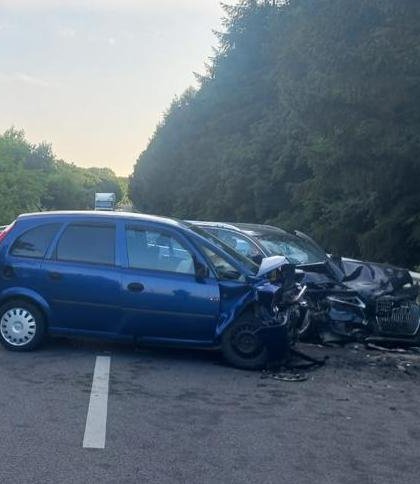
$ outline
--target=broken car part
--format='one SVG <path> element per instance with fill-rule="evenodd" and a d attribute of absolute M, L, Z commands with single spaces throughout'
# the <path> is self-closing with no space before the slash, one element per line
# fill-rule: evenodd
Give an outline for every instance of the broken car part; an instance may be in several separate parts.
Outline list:
<path fill-rule="evenodd" d="M 235 223 L 231 224 L 212 222 L 194 222 L 228 244 L 243 255 L 255 260 L 274 255 L 282 256 L 297 266 L 297 272 L 302 271 L 302 283 L 308 287 L 305 296 L 307 311 L 302 321 L 301 334 L 308 339 L 319 338 L 323 341 L 352 340 L 380 337 L 390 341 L 403 339 L 420 343 L 420 327 L 419 308 L 415 301 L 420 290 L 408 270 L 384 264 L 365 262 L 328 255 L 315 241 L 301 232 L 290 233 L 275 227 L 264 225 Z"/>

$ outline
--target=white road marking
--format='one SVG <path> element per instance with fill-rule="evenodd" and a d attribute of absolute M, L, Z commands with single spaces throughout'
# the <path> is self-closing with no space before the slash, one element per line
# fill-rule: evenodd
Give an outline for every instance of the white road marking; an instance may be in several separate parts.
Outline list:
<path fill-rule="evenodd" d="M 89 406 L 86 422 L 83 444 L 83 448 L 88 448 L 105 449 L 106 432 L 108 395 L 109 385 L 110 363 L 111 359 L 109 356 L 98 356 L 96 360 L 91 391 Z"/>

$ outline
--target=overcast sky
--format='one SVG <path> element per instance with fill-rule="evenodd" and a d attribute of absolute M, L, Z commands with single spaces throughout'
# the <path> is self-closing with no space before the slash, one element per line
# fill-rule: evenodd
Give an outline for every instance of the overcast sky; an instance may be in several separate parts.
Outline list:
<path fill-rule="evenodd" d="M 81 166 L 108 166 L 120 175 L 129 175 L 140 152 L 145 149 L 157 123 L 175 95 L 180 94 L 189 86 L 195 83 L 193 72 L 203 72 L 203 66 L 217 42 L 211 29 L 220 29 L 223 12 L 218 0 L 0 0 L 0 133 L 12 126 L 24 130 L 29 141 L 36 143 L 43 141 L 50 142 L 57 157 Z"/>

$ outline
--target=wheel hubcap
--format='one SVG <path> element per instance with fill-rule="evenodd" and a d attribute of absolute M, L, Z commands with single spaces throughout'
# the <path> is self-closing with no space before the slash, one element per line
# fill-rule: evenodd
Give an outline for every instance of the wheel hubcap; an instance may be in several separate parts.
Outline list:
<path fill-rule="evenodd" d="M 232 340 L 232 344 L 235 349 L 237 353 L 244 357 L 253 357 L 257 355 L 261 350 L 262 346 L 261 342 L 258 337 L 255 333 L 255 328 L 251 326 L 242 326 L 234 335 Z"/>
<path fill-rule="evenodd" d="M 6 311 L 3 315 L 0 322 L 0 332 L 5 341 L 11 345 L 16 346 L 22 346 L 27 344 L 34 338 L 36 331 L 36 322 L 34 317 L 27 309 L 17 307 L 16 308 L 12 308 Z"/>

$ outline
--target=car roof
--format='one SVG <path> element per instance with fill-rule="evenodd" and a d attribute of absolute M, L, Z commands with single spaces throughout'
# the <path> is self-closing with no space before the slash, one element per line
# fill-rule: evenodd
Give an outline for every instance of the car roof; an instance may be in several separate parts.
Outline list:
<path fill-rule="evenodd" d="M 179 220 L 166 217 L 131 212 L 103 211 L 85 210 L 87 211 L 49 211 L 23 214 L 18 217 L 18 220 L 39 219 L 44 219 L 60 217 L 61 218 L 75 218 L 87 217 L 91 219 L 96 218 L 99 220 L 113 219 L 117 218 L 141 221 L 153 222 L 172 225 L 172 226 L 186 228 L 185 224 Z"/>
<path fill-rule="evenodd" d="M 200 221 L 190 220 L 188 220 L 185 222 L 195 225 L 203 227 L 215 227 L 229 229 L 238 230 L 238 228 L 233 224 L 226 223 L 222 222 Z"/>
<path fill-rule="evenodd" d="M 266 233 L 275 232 L 284 234 L 288 234 L 288 232 L 284 230 L 277 227 L 268 225 L 260 224 L 236 223 L 219 222 L 201 221 L 187 221 L 190 223 L 203 227 L 211 227 L 227 229 L 235 230 L 239 231 L 244 232 L 250 235 L 254 235 Z"/>
<path fill-rule="evenodd" d="M 234 226 L 245 232 L 252 233 L 256 233 L 260 234 L 264 233 L 275 232 L 284 234 L 288 234 L 290 232 L 285 231 L 285 230 L 278 227 L 273 226 L 264 224 L 255 224 L 239 223 L 235 223 Z"/>

